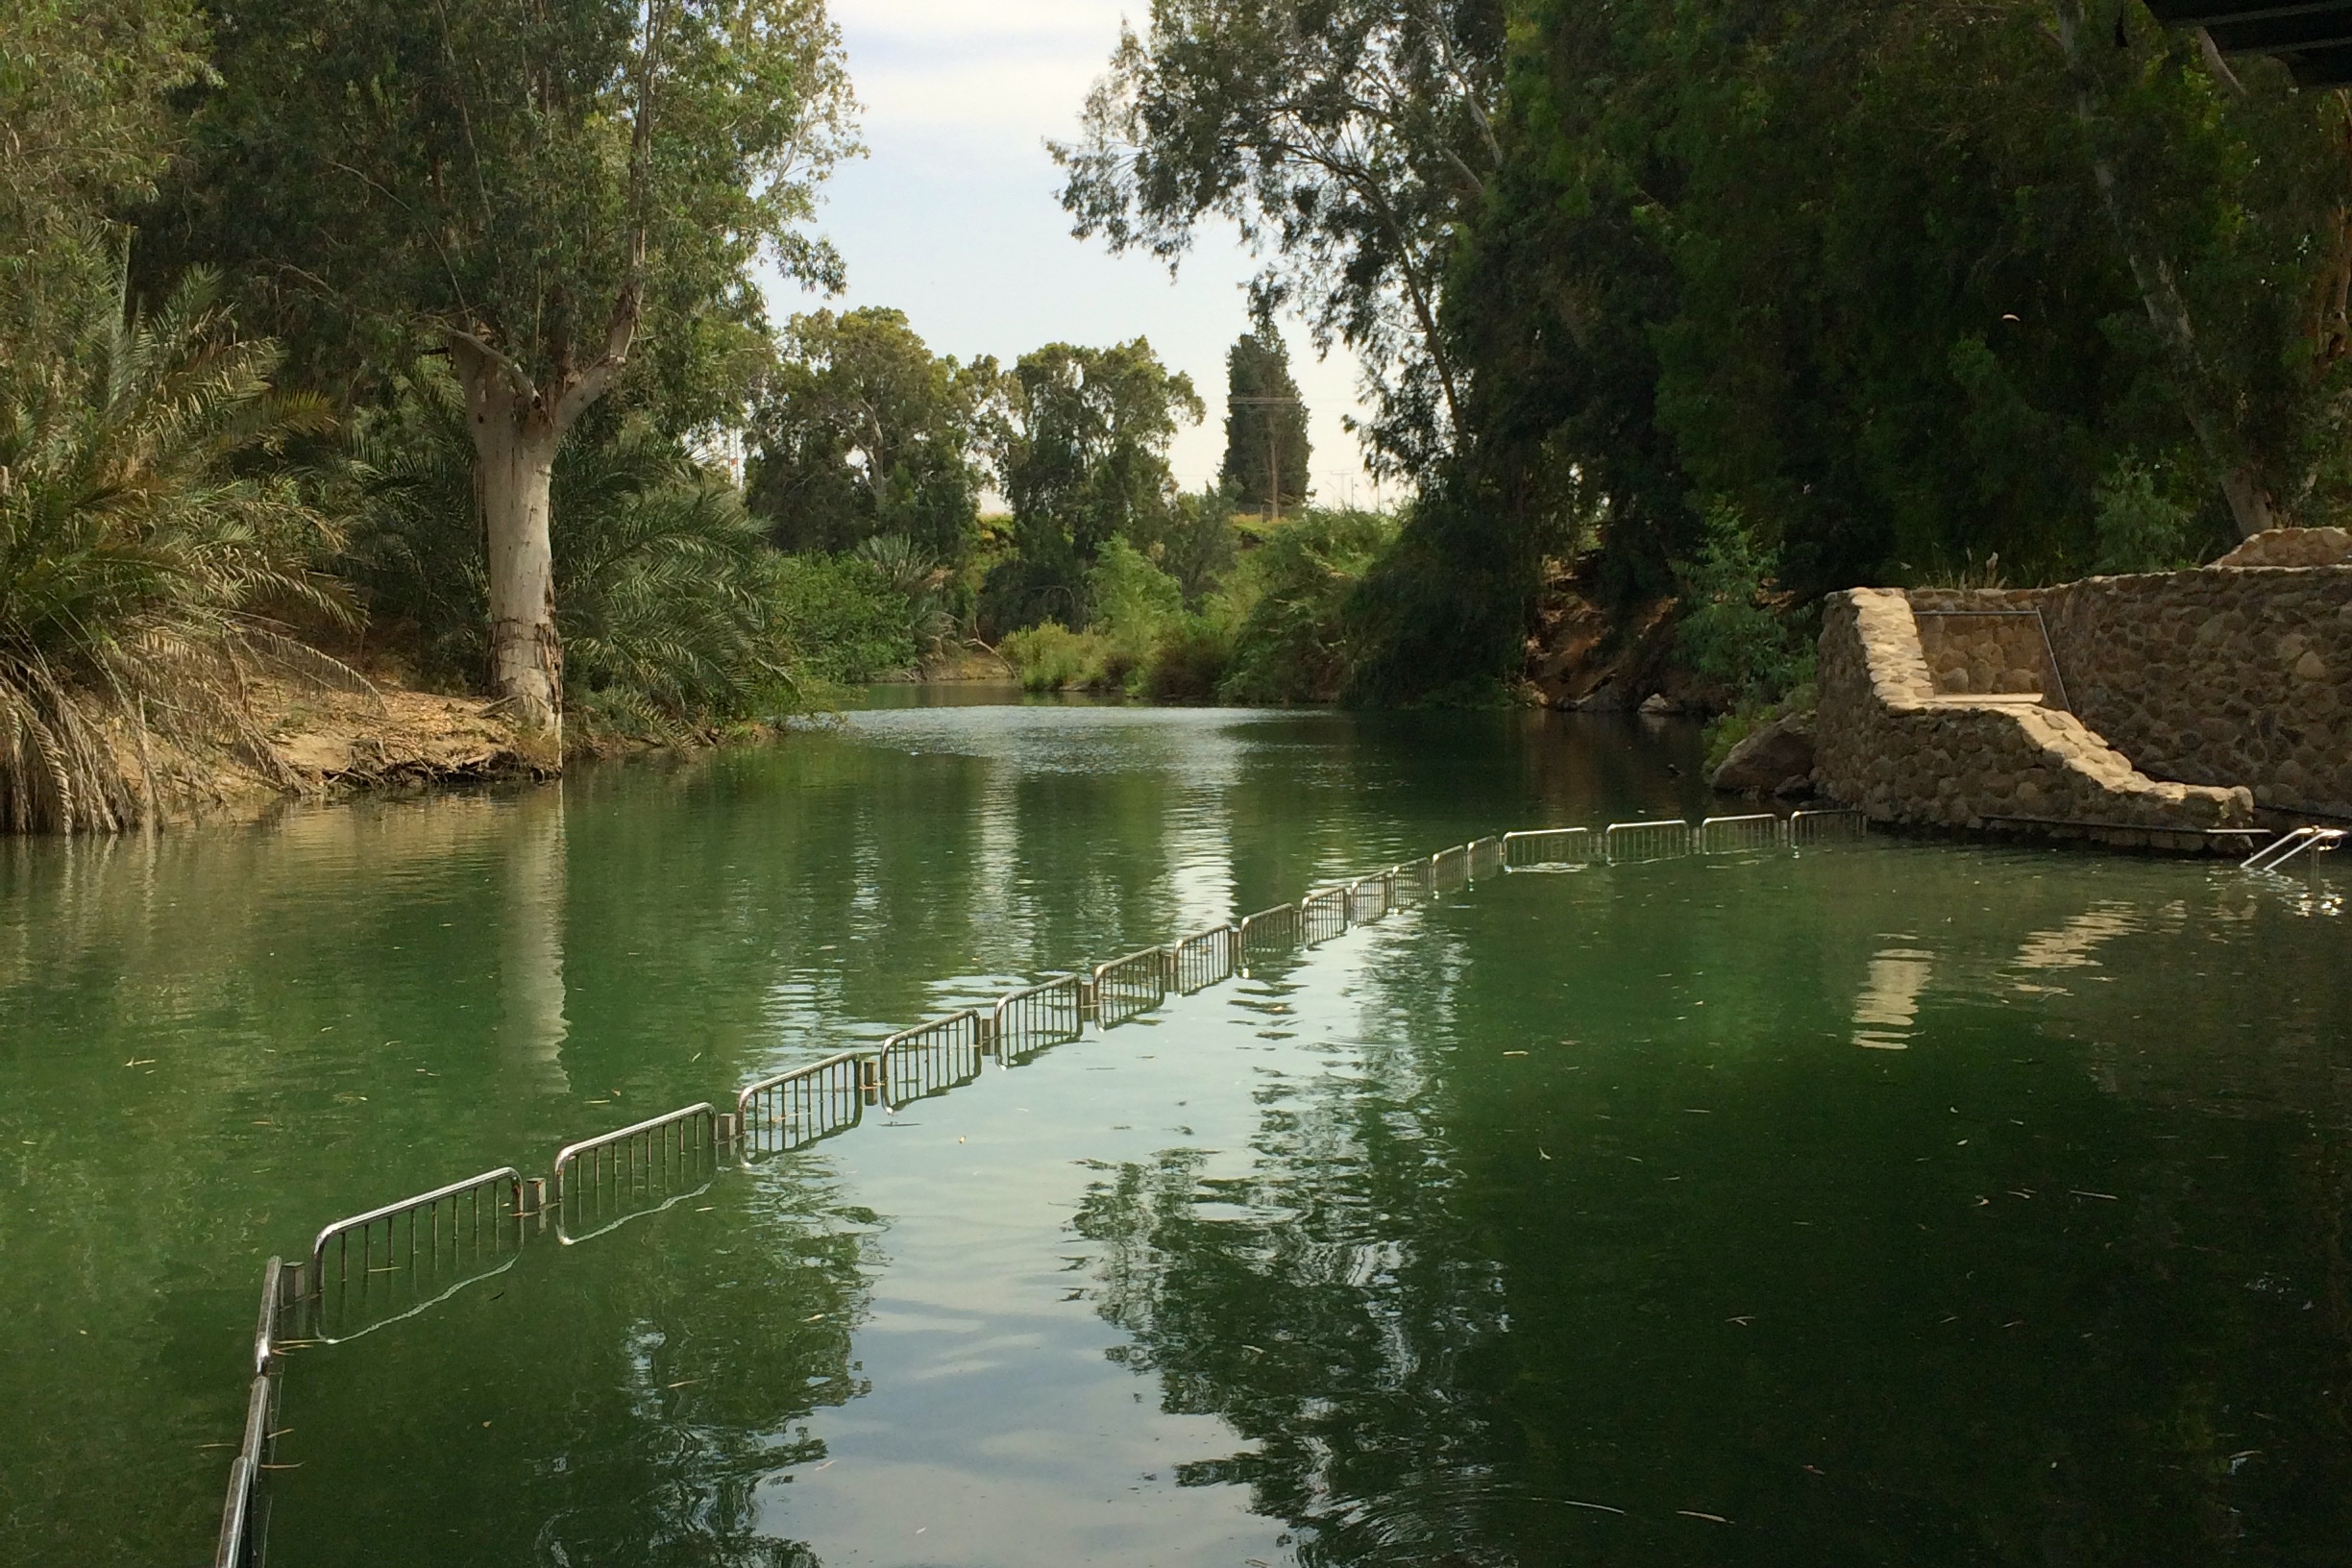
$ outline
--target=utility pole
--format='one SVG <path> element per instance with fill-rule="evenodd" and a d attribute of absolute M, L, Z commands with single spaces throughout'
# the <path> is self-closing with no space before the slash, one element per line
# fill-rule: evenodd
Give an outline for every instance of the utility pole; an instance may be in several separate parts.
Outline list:
<path fill-rule="evenodd" d="M 1270 418 L 1267 422 L 1267 435 L 1269 453 L 1268 497 L 1268 514 L 1270 522 L 1280 522 L 1280 439 L 1282 432 L 1276 421 Z M 1293 396 L 1250 395 L 1228 398 L 1229 406 L 1240 406 L 1304 408 L 1303 401 Z"/>

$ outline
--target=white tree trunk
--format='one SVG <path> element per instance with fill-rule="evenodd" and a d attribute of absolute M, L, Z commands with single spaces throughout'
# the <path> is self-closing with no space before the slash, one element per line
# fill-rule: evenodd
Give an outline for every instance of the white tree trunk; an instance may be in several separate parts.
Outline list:
<path fill-rule="evenodd" d="M 477 450 L 477 479 L 486 539 L 490 630 L 490 687 L 527 736 L 543 741 L 559 756 L 561 741 L 561 649 L 555 625 L 550 495 L 552 468 L 560 432 L 542 410 L 517 394 L 495 370 L 485 370 L 468 388 L 469 423 Z"/>

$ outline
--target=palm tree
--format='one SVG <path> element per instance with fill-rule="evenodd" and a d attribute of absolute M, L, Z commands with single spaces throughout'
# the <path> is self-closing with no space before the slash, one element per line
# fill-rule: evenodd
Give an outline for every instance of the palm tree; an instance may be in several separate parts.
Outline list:
<path fill-rule="evenodd" d="M 158 748 L 192 755 L 226 747 L 274 778 L 284 774 L 247 705 L 251 677 L 271 669 L 358 678 L 294 639 L 274 613 L 297 608 L 344 617 L 349 605 L 308 564 L 334 541 L 276 457 L 289 438 L 325 429 L 331 421 L 317 399 L 272 397 L 273 343 L 235 339 L 210 276 L 190 276 L 151 319 L 125 307 L 121 265 L 99 262 L 96 252 L 67 306 L 39 335 L 0 345 L 0 827 L 17 831 L 121 830 L 153 821 L 173 769 Z"/>

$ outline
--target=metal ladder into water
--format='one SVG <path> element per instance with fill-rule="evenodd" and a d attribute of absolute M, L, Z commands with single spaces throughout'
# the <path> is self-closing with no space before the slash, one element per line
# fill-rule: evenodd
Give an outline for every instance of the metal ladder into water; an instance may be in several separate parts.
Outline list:
<path fill-rule="evenodd" d="M 2275 871 L 2296 857 L 2309 853 L 2314 855 L 2335 851 L 2350 835 L 2347 830 L 2306 825 L 2288 831 L 2245 859 L 2239 870 L 2245 871 Z"/>

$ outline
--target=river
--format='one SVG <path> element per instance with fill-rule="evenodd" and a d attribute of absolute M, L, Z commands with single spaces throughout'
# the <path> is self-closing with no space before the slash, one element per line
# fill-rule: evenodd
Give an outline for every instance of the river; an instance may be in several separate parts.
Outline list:
<path fill-rule="evenodd" d="M 719 1170 L 673 1205 L 574 1246 L 543 1246 L 410 1318 L 287 1355 L 267 1538 L 272 1568 L 338 1564 L 1824 1564 L 2342 1563 L 2352 1530 L 2352 982 L 2339 873 L 2258 883 L 2210 865 L 1879 839 L 1859 846 L 1488 877 L 1300 954 L 778 1159 Z M 242 1406 L 260 1268 L 337 1216 L 498 1164 L 543 1173 L 555 1147 L 1068 969 L 1293 897 L 1311 883 L 1508 828 L 1706 813 L 1695 731 L 1677 723 L 1512 713 L 1371 716 L 961 703 L 912 691 L 771 747 L 582 769 L 556 788 L 303 811 L 259 828 L 0 849 L 0 1562 L 182 1564 L 208 1555 Z"/>

